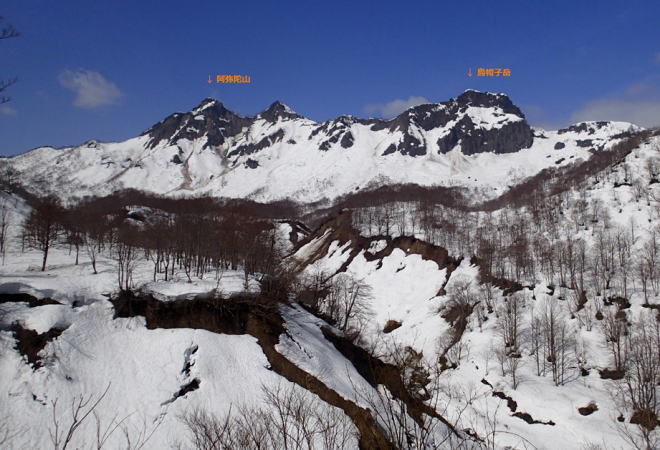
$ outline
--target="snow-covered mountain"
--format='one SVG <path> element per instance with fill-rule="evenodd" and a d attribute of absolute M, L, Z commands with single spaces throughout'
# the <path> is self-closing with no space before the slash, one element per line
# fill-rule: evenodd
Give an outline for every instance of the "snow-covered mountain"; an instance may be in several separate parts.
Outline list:
<path fill-rule="evenodd" d="M 137 137 L 118 143 L 88 142 L 80 146 L 60 149 L 42 147 L 1 162 L 17 172 L 22 184 L 30 191 L 53 194 L 71 201 L 88 195 L 101 196 L 125 189 L 135 189 L 166 196 L 195 196 L 202 195 L 270 201 L 288 199 L 300 202 L 312 202 L 392 184 L 415 184 L 423 186 L 459 186 L 481 191 L 487 196 L 497 195 L 517 181 L 533 175 L 544 168 L 571 163 L 611 145 L 639 128 L 631 124 L 619 122 L 583 122 L 558 131 L 546 131 L 530 127 L 523 114 L 506 95 L 469 90 L 447 102 L 414 106 L 391 120 L 367 119 L 346 116 L 320 123 L 305 118 L 278 101 L 254 117 L 244 117 L 229 110 L 220 102 L 208 98 L 189 112 L 172 114 Z"/>
<path fill-rule="evenodd" d="M 75 422 L 76 404 L 90 414 L 74 428 L 69 447 L 140 448 L 217 448 L 194 440 L 202 430 L 189 420 L 194 417 L 229 421 L 234 438 L 257 437 L 267 445 L 229 445 L 222 448 L 543 449 L 605 449 L 658 448 L 658 357 L 660 298 L 660 132 L 646 131 L 587 162 L 553 172 L 551 179 L 528 185 L 533 195 L 489 209 L 400 201 L 336 210 L 310 228 L 293 220 L 275 222 L 268 248 L 278 248 L 278 274 L 291 283 L 285 299 L 276 298 L 272 283 L 247 264 L 261 251 L 242 233 L 248 224 L 227 213 L 228 220 L 201 227 L 186 207 L 178 222 L 174 213 L 138 205 L 126 209 L 124 222 L 110 219 L 115 212 L 85 210 L 96 217 L 80 217 L 85 239 L 74 222 L 49 248 L 48 264 L 42 272 L 43 254 L 24 233 L 35 202 L 10 189 L 0 192 L 0 235 L 6 232 L 0 279 L 0 448 L 57 448 Z M 206 108 L 189 114 L 212 122 L 213 144 L 207 131 L 195 138 L 182 115 L 171 116 L 137 139 L 142 167 L 120 169 L 90 164 L 123 144 L 96 144 L 74 149 L 42 149 L 8 160 L 31 189 L 41 188 L 34 180 L 52 181 L 52 191 L 72 199 L 83 180 L 102 193 L 103 177 L 93 178 L 98 166 L 117 176 L 112 185 L 143 170 L 167 179 L 167 164 L 152 167 L 164 153 L 186 142 L 197 142 L 172 168 L 215 154 L 231 175 L 231 161 L 265 158 L 255 170 L 238 163 L 233 170 L 258 175 L 282 141 L 307 126 L 319 146 L 300 150 L 343 161 L 353 151 L 368 153 L 363 147 L 340 147 L 344 134 L 322 152 L 319 139 L 339 123 L 314 124 L 278 104 L 254 119 L 239 118 L 211 101 Z M 387 170 L 406 176 L 401 164 L 420 169 L 451 157 L 495 183 L 504 176 L 495 170 L 515 162 L 529 174 L 545 166 L 562 166 L 617 141 L 628 125 L 605 122 L 580 124 L 554 132 L 532 131 L 531 147 L 504 154 L 505 146 L 469 156 L 461 145 L 442 155 L 437 147 L 423 155 L 370 153 L 365 159 L 385 171 L 393 157 L 401 163 Z M 242 131 L 270 120 L 285 135 L 280 142 L 246 154 L 227 155 L 249 142 L 226 131 L 240 126 Z M 371 133 L 401 133 L 400 149 L 408 132 L 427 137 L 438 130 L 421 132 L 419 108 L 409 109 L 406 133 L 394 121 L 352 122 L 347 126 L 356 143 L 365 138 L 354 131 L 364 126 Z M 132 293 L 116 290 L 131 246 Z M 283 428 L 297 437 L 306 430 L 312 442 L 298 447 L 283 445 Z M 120 230 L 125 224 L 141 238 L 124 242 Z M 300 157 L 301 170 L 321 170 Z M 279 423 L 274 419 L 283 405 L 290 409 Z M 215 254 L 221 264 L 208 266 L 208 257 Z M 380 123 L 395 129 L 371 130 Z M 107 223 L 107 235 L 94 228 Z"/>

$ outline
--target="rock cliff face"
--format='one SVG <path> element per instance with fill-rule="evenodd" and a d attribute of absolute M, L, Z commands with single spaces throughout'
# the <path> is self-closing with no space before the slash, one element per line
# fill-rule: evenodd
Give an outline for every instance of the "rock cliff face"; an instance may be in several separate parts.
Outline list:
<path fill-rule="evenodd" d="M 447 153 L 459 145 L 463 154 L 470 155 L 478 153 L 491 152 L 499 154 L 516 152 L 533 144 L 533 133 L 523 114 L 506 95 L 486 93 L 470 90 L 445 103 L 421 105 L 410 109 L 391 121 L 377 123 L 371 129 L 375 131 L 386 128 L 392 131 L 401 130 L 405 135 L 399 144 L 388 147 L 385 154 L 396 152 L 412 156 L 420 156 L 426 154 L 429 147 L 428 142 L 423 142 L 419 136 L 435 130 L 442 130 L 442 134 L 437 141 L 438 153 Z"/>
<path fill-rule="evenodd" d="M 245 127 L 250 125 L 254 120 L 240 116 L 225 108 L 223 104 L 213 99 L 207 98 L 198 107 L 187 113 L 174 113 L 152 127 L 142 135 L 149 138 L 146 144 L 148 148 L 154 148 L 164 142 L 170 145 L 175 145 L 181 139 L 192 141 L 203 137 L 207 138 L 204 147 L 221 146 L 225 143 L 226 138 L 237 135 Z"/>
<path fill-rule="evenodd" d="M 355 140 L 350 127 L 355 124 L 367 125 L 371 131 L 387 130 L 392 133 L 399 132 L 403 134 L 402 140 L 387 147 L 383 156 L 396 152 L 411 156 L 427 155 L 430 145 L 423 133 L 442 130 L 442 135 L 437 141 L 438 153 L 447 153 L 460 144 L 461 151 L 467 155 L 486 152 L 509 153 L 530 147 L 533 141 L 533 134 L 522 113 L 506 95 L 467 91 L 457 98 L 443 103 L 421 105 L 410 109 L 389 121 L 375 119 L 361 120 L 348 115 L 316 125 L 309 133 L 308 141 L 318 136 L 322 138 L 318 150 L 327 151 L 337 142 L 344 150 L 353 146 Z M 234 137 L 260 120 L 274 125 L 281 121 L 291 121 L 303 124 L 308 121 L 277 100 L 256 117 L 242 117 L 225 108 L 223 104 L 213 99 L 205 99 L 199 106 L 187 113 L 174 113 L 142 134 L 149 137 L 148 147 L 153 148 L 164 142 L 174 146 L 179 139 L 192 140 L 207 137 L 204 148 L 222 146 L 227 138 Z M 282 140 L 284 134 L 281 129 L 255 142 L 242 142 L 238 140 L 227 156 L 248 155 L 267 148 Z"/>

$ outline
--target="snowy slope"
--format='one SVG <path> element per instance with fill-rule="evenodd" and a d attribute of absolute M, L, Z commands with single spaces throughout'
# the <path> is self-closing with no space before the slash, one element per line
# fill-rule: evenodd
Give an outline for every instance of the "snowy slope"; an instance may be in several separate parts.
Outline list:
<path fill-rule="evenodd" d="M 125 448 L 124 429 L 134 438 L 154 432 L 144 448 L 163 449 L 185 440 L 186 430 L 180 418 L 183 413 L 199 408 L 220 416 L 241 407 L 264 406 L 261 386 L 299 393 L 317 403 L 319 398 L 274 372 L 256 339 L 249 335 L 229 335 L 194 329 L 146 329 L 144 317 L 114 318 L 114 310 L 107 297 L 116 287 L 114 262 L 104 257 L 99 263 L 99 275 L 92 275 L 90 265 L 84 261 L 76 267 L 65 248 L 53 251 L 49 272 L 33 271 L 41 256 L 35 252 L 10 252 L 5 265 L 0 268 L 0 293 L 27 292 L 39 298 L 50 297 L 62 304 L 29 307 L 27 303 L 3 303 L 0 333 L 0 417 L 12 433 L 19 431 L 6 448 L 53 448 L 48 431 L 54 429 L 52 418 L 54 408 L 63 426 L 68 426 L 71 402 L 81 395 L 97 399 L 107 387 L 108 391 L 96 411 L 103 427 L 122 420 L 122 427 L 110 437 L 106 448 Z M 312 326 L 291 330 L 296 337 L 296 349 L 289 349 L 289 341 L 282 341 L 281 354 L 297 362 L 296 350 L 317 361 L 331 362 L 338 373 L 324 372 L 323 381 L 346 397 L 352 397 L 345 386 L 348 367 L 355 383 L 371 389 L 329 342 L 319 339 Z M 166 302 L 212 291 L 216 283 L 178 281 L 153 283 L 147 261 L 138 266 L 137 283 Z M 17 322 L 24 328 L 44 333 L 53 328 L 65 329 L 61 335 L 50 341 L 40 353 L 42 367 L 35 368 L 16 350 L 16 341 L 8 326 Z M 96 438 L 95 421 L 91 419 L 85 422 L 72 443 L 77 448 L 92 448 Z M 226 293 L 240 289 L 240 275 L 229 272 L 223 278 L 219 288 Z M 199 388 L 180 397 L 175 396 L 180 389 L 196 378 L 199 382 Z M 309 314 L 297 310 L 301 323 L 310 322 Z M 29 429 L 24 429 L 24 417 L 29 417 Z M 335 409 L 325 403 L 323 408 Z"/>
<path fill-rule="evenodd" d="M 551 304 L 557 307 L 562 321 L 570 328 L 582 373 L 577 368 L 578 362 L 572 362 L 570 380 L 561 386 L 556 386 L 550 377 L 537 375 L 532 355 L 524 349 L 518 374 L 519 386 L 513 387 L 510 375 L 503 376 L 496 354 L 502 340 L 496 312 L 486 313 L 481 324 L 472 312 L 459 342 L 447 355 L 458 367 L 446 368 L 438 378 L 444 387 L 439 402 L 446 406 L 446 416 L 485 437 L 492 432 L 497 446 L 508 448 L 568 449 L 599 448 L 628 449 L 631 445 L 623 436 L 617 417 L 627 414 L 612 398 L 614 383 L 600 376 L 598 371 L 613 366 L 600 319 L 594 317 L 597 308 L 616 311 L 613 306 L 602 307 L 602 294 L 588 290 L 589 301 L 584 310 L 576 312 L 567 297 L 571 296 L 571 289 L 548 287 L 553 283 L 538 272 L 530 279 L 517 280 L 526 286 L 518 293 L 524 300 L 521 329 L 529 330 L 532 316 Z M 471 262 L 472 253 L 462 254 L 459 243 L 426 235 L 422 227 L 411 223 L 415 205 L 397 204 L 390 210 L 390 236 L 383 236 L 383 214 L 373 227 L 354 217 L 352 233 L 346 229 L 346 211 L 329 220 L 291 256 L 290 261 L 310 277 L 322 272 L 326 278 L 343 272 L 371 287 L 363 334 L 366 346 L 387 357 L 396 346 L 408 346 L 422 353 L 431 365 L 449 344 L 454 331 L 452 320 L 444 316 L 451 307 L 451 292 L 460 283 L 471 285 L 471 298 L 483 302 L 480 287 L 486 283 L 479 274 L 479 267 Z M 596 247 L 599 231 L 633 235 L 631 253 L 636 259 L 657 230 L 660 219 L 660 186 L 647 169 L 660 161 L 660 136 L 655 136 L 635 149 L 619 164 L 585 181 L 586 188 L 571 188 L 564 197 L 564 210 L 584 202 L 582 209 L 592 210 L 598 204 L 598 220 L 584 222 L 576 215 L 566 213 L 558 218 L 561 234 L 585 241 L 589 253 Z M 653 320 L 655 312 L 643 306 L 644 299 L 639 282 L 629 273 L 628 298 L 631 304 L 625 311 L 630 321 L 646 314 Z M 451 270 L 422 245 L 407 244 L 412 237 L 397 245 L 396 236 L 412 234 L 419 240 L 445 246 L 455 258 L 462 258 L 460 264 Z M 461 227 L 470 228 L 484 222 L 485 212 L 475 212 L 461 218 Z M 555 142 L 581 131 L 544 133 Z M 497 217 L 504 214 L 523 216 L 529 212 L 506 208 L 492 213 Z M 500 288 L 495 288 L 493 304 L 502 305 L 507 294 Z M 577 410 L 593 403 L 599 409 L 585 416 Z M 367 208 L 350 214 L 368 217 L 379 208 Z M 657 307 L 660 291 L 649 291 L 649 302 Z M 527 414 L 538 423 L 530 424 L 513 413 Z M 382 332 L 390 320 L 399 324 L 393 331 Z M 505 399 L 492 393 L 510 398 L 517 404 L 512 411 Z M 449 210 L 446 215 L 459 215 Z"/>
<path fill-rule="evenodd" d="M 301 202 L 313 202 L 384 185 L 413 183 L 425 186 L 462 186 L 482 192 L 487 197 L 499 194 L 508 186 L 545 168 L 588 158 L 591 153 L 611 145 L 624 135 L 639 128 L 627 123 L 613 122 L 587 122 L 557 131 L 532 130 L 521 112 L 504 94 L 491 94 L 470 90 L 447 102 L 413 107 L 390 121 L 343 116 L 331 121 L 316 123 L 295 113 L 278 101 L 256 117 L 242 117 L 230 111 L 217 101 L 208 99 L 189 112 L 172 114 L 138 137 L 117 143 L 88 142 L 78 147 L 58 149 L 45 146 L 1 162 L 19 173 L 18 177 L 29 191 L 52 194 L 73 200 L 89 195 L 100 196 L 131 188 L 168 196 L 189 196 L 206 195 L 267 201 L 290 199 Z"/>
<path fill-rule="evenodd" d="M 98 260 L 99 275 L 92 275 L 91 264 L 83 254 L 78 266 L 64 244 L 51 250 L 47 272 L 39 272 L 40 253 L 21 249 L 20 226 L 29 207 L 16 195 L 1 193 L 2 199 L 11 211 L 10 233 L 14 236 L 0 271 L 0 294 L 21 292 L 57 300 L 61 303 L 30 307 L 27 303 L 0 303 L 0 422 L 21 433 L 9 448 L 49 448 L 55 399 L 60 417 L 66 417 L 70 403 L 78 395 L 97 396 L 110 386 L 97 412 L 103 424 L 119 417 L 132 436 L 155 431 L 145 448 L 167 448 L 186 433 L 179 415 L 198 406 L 221 416 L 241 405 L 264 405 L 259 386 L 284 386 L 318 401 L 317 396 L 277 374 L 270 363 L 261 341 L 248 334 L 232 335 L 188 328 L 147 329 L 145 317 L 115 318 L 109 298 L 116 289 L 116 261 L 104 254 Z M 532 355 L 525 351 L 519 373 L 519 386 L 513 388 L 510 376 L 502 376 L 495 352 L 501 336 L 494 312 L 481 324 L 472 313 L 461 336 L 462 353 L 448 352 L 448 359 L 458 365 L 446 367 L 435 381 L 442 385 L 427 402 L 436 403 L 441 414 L 462 430 L 473 430 L 480 436 L 495 436 L 493 448 L 581 449 L 593 443 L 608 448 L 630 448 L 615 427 L 620 408 L 611 398 L 612 382 L 599 376 L 599 370 L 611 367 L 611 358 L 597 321 L 586 327 L 586 319 L 594 315 L 594 294 L 583 311 L 573 316 L 566 288 L 549 289 L 543 274 L 535 272 L 519 293 L 525 300 L 521 326 L 528 328 L 533 314 L 551 303 L 559 305 L 563 320 L 574 332 L 584 374 L 574 365 L 567 383 L 556 387 L 549 376 L 536 375 Z M 478 269 L 460 243 L 428 235 L 404 213 L 410 205 L 394 204 L 389 237 L 354 219 L 355 230 L 347 234 L 344 223 L 330 221 L 295 246 L 282 242 L 283 251 L 295 251 L 289 260 L 307 276 L 322 272 L 329 276 L 343 271 L 371 287 L 361 344 L 388 362 L 394 363 L 392 349 L 410 347 L 432 364 L 447 347 L 455 328 L 447 313 L 451 308 L 451 293 L 465 280 L 477 288 L 483 284 Z M 563 195 L 564 208 L 592 209 L 597 202 L 601 212 L 598 223 L 585 222 L 572 213 L 557 214 L 560 230 L 593 246 L 597 230 L 619 228 L 637 235 L 632 252 L 637 252 L 657 228 L 660 217 L 660 184 L 650 176 L 648 165 L 659 160 L 660 136 L 656 136 L 627 155 L 624 161 Z M 295 304 L 280 309 L 284 328 L 273 350 L 297 367 L 319 380 L 334 394 L 361 407 L 374 409 L 365 398 L 376 390 L 358 373 L 356 367 L 322 334 L 327 323 Z M 483 160 L 482 171 L 517 160 L 525 167 L 539 162 L 532 156 L 523 164 L 523 156 L 537 148 L 553 156 L 588 157 L 591 146 L 609 145 L 608 137 L 626 129 L 622 124 L 594 123 L 554 132 L 537 131 L 532 147 L 505 154 L 487 153 L 464 155 L 458 148 L 433 158 L 453 158 L 462 169 Z M 211 274 L 187 284 L 184 273 L 176 273 L 172 280 L 154 282 L 151 262 L 140 259 L 134 275 L 137 286 L 163 304 L 189 300 L 217 289 L 227 296 L 243 291 L 243 272 L 227 270 L 218 284 Z M 17 349 L 17 340 L 10 327 L 16 323 L 39 334 L 54 329 L 64 330 L 40 351 L 42 367 L 33 367 Z M 55 150 L 43 149 L 14 160 L 27 164 L 29 158 L 50 159 L 56 167 L 74 163 Z M 628 313 L 632 319 L 646 312 L 639 286 L 631 282 Z M 484 221 L 486 213 L 450 211 L 447 216 L 460 215 L 465 229 Z M 94 439 L 94 421 L 86 422 L 73 445 L 87 448 Z M 74 150 L 79 160 L 108 148 L 94 143 Z M 426 155 L 411 156 L 396 152 L 385 156 L 414 164 Z M 136 138 L 146 155 L 155 152 L 148 135 Z M 277 231 L 281 241 L 288 239 L 292 224 L 281 222 Z M 527 210 L 506 208 L 492 215 L 524 216 Z M 586 417 L 577 410 L 593 402 L 599 409 Z M 492 302 L 502 304 L 506 292 L 495 287 Z M 123 433 L 112 436 L 109 448 L 122 447 Z M 177 397 L 177 393 L 198 378 L 198 388 Z M 390 320 L 401 325 L 387 333 L 383 331 Z M 472 117 L 488 118 L 487 113 L 467 110 Z M 257 280 L 250 280 L 249 292 L 259 292 Z M 64 169 L 52 184 L 66 181 Z M 278 116 L 277 123 L 299 119 Z M 23 431 L 24 417 L 29 417 L 30 428 Z M 658 304 L 658 293 L 651 293 L 651 303 Z M 646 187 L 648 195 L 641 195 L 638 186 Z M 515 412 L 509 405 L 507 397 L 516 403 Z M 322 401 L 322 407 L 342 412 Z M 353 213 L 367 215 L 370 207 Z M 158 161 L 147 157 L 144 164 Z"/>

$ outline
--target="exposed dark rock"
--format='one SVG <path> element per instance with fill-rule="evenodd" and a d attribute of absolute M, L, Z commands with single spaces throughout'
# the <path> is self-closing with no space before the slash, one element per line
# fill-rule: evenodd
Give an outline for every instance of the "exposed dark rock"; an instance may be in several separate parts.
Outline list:
<path fill-rule="evenodd" d="M 590 123 L 584 122 L 577 124 L 572 125 L 566 128 L 558 130 L 558 134 L 563 134 L 568 132 L 581 133 L 587 133 L 592 136 L 595 132 L 595 131 L 609 124 L 609 122 L 605 121 L 599 121 L 597 122 L 592 122 Z"/>
<path fill-rule="evenodd" d="M 413 156 L 421 156 L 426 154 L 426 146 L 416 138 L 410 135 L 405 135 L 402 141 L 397 148 L 399 152 L 405 155 Z"/>
<path fill-rule="evenodd" d="M 265 110 L 259 114 L 260 117 L 270 122 L 276 122 L 281 119 L 299 119 L 303 117 L 292 111 L 285 105 L 279 101 L 275 101 Z"/>
<path fill-rule="evenodd" d="M 521 149 L 530 147 L 533 141 L 532 133 L 528 124 L 524 121 L 511 122 L 499 128 L 489 129 L 477 128 L 468 116 L 464 116 L 451 130 L 448 134 L 437 141 L 440 153 L 446 153 L 452 150 L 456 145 L 460 144 L 462 153 L 468 155 L 486 152 L 492 152 L 498 154 L 517 152 Z"/>
<path fill-rule="evenodd" d="M 205 99 L 201 104 L 190 112 L 173 114 L 153 126 L 143 134 L 150 137 L 147 147 L 153 148 L 163 141 L 167 141 L 170 145 L 174 145 L 180 139 L 192 140 L 206 136 L 207 140 L 204 147 L 213 147 L 222 145 L 227 137 L 234 136 L 241 132 L 243 128 L 250 125 L 254 119 L 240 116 L 228 110 L 218 101 L 211 99 Z"/>
<path fill-rule="evenodd" d="M 349 132 L 345 133 L 342 138 L 340 142 L 341 146 L 344 148 L 349 148 L 353 145 L 354 141 L 354 139 L 352 134 L 349 130 Z"/>
<path fill-rule="evenodd" d="M 248 168 L 253 169 L 257 168 L 259 165 L 258 161 L 255 160 L 251 158 L 248 158 L 245 162 L 245 166 Z"/>
<path fill-rule="evenodd" d="M 457 99 L 437 104 L 425 104 L 411 108 L 390 121 L 375 122 L 371 129 L 375 131 L 386 129 L 404 132 L 404 139 L 394 149 L 389 146 L 382 155 L 386 155 L 396 151 L 413 156 L 426 154 L 426 143 L 421 143 L 411 133 L 411 126 L 427 131 L 445 126 L 470 106 L 492 108 L 497 107 L 501 109 L 503 114 L 514 114 L 522 120 L 505 123 L 499 128 L 483 129 L 466 115 L 451 128 L 449 133 L 438 140 L 439 153 L 447 153 L 460 143 L 462 152 L 467 155 L 485 152 L 509 153 L 530 147 L 534 139 L 532 130 L 527 123 L 523 114 L 506 95 L 486 93 L 470 90 L 460 95 Z"/>
<path fill-rule="evenodd" d="M 548 421 L 543 421 L 535 420 L 529 413 L 517 411 L 517 402 L 511 397 L 507 395 L 500 391 L 493 391 L 491 396 L 497 397 L 501 399 L 506 400 L 507 406 L 513 414 L 511 416 L 519 418 L 523 420 L 529 424 L 541 424 L 554 426 L 555 424 L 552 420 Z M 481 382 L 488 385 L 492 387 L 485 379 L 482 379 Z"/>
<path fill-rule="evenodd" d="M 397 148 L 394 144 L 390 144 L 387 148 L 383 153 L 382 156 L 387 156 L 385 155 L 391 154 L 396 152 Z"/>
<path fill-rule="evenodd" d="M 302 239 L 310 233 L 311 231 L 305 224 L 299 221 L 289 220 L 281 220 L 280 223 L 284 223 L 288 224 L 291 228 L 289 235 L 289 239 L 292 244 L 296 244 Z"/>
<path fill-rule="evenodd" d="M 42 367 L 41 357 L 39 356 L 39 352 L 44 349 L 47 344 L 62 334 L 65 328 L 53 328 L 44 333 L 39 333 L 31 329 L 25 328 L 17 322 L 11 325 L 10 330 L 17 342 L 16 348 L 27 360 L 35 370 Z"/>
<path fill-rule="evenodd" d="M 529 413 L 523 412 L 517 412 L 513 414 L 512 415 L 512 416 L 517 417 L 523 420 L 529 424 L 540 424 L 554 426 L 555 424 L 552 420 L 546 421 L 541 421 L 533 419 L 533 418 Z"/>
<path fill-rule="evenodd" d="M 46 305 L 62 305 L 62 303 L 47 297 L 40 299 L 32 295 L 25 293 L 0 293 L 0 303 L 6 303 L 23 302 L 28 303 L 29 307 L 36 307 Z"/>
<path fill-rule="evenodd" d="M 513 399 L 502 392 L 498 391 L 493 391 L 491 396 L 497 397 L 501 399 L 506 400 L 507 404 L 507 406 L 512 412 L 516 412 L 517 408 L 517 403 Z"/>
<path fill-rule="evenodd" d="M 625 375 L 625 370 L 621 370 L 611 369 L 606 368 L 604 369 L 599 370 L 600 377 L 603 379 L 607 379 L 616 380 L 622 379 Z"/>
<path fill-rule="evenodd" d="M 335 143 L 339 142 L 343 148 L 350 148 L 354 142 L 354 138 L 350 130 L 350 126 L 358 120 L 351 116 L 342 116 L 332 121 L 326 121 L 311 132 L 309 138 L 310 139 L 319 134 L 330 136 L 329 138 L 320 143 L 319 149 L 325 151 L 329 149 Z"/>
<path fill-rule="evenodd" d="M 397 248 L 402 250 L 407 254 L 419 254 L 423 259 L 433 261 L 442 269 L 446 268 L 445 283 L 456 268 L 460 263 L 460 259 L 453 258 L 446 249 L 429 243 L 410 236 L 399 236 L 395 238 L 388 236 L 382 236 L 364 237 L 352 226 L 351 211 L 347 209 L 333 215 L 297 245 L 298 248 L 316 237 L 322 236 L 329 230 L 330 232 L 324 240 L 322 245 L 319 245 L 314 253 L 309 255 L 307 260 L 297 262 L 302 266 L 313 262 L 327 255 L 329 247 L 334 240 L 338 241 L 340 246 L 350 242 L 350 255 L 337 271 L 337 273 L 345 271 L 356 256 L 361 253 L 367 261 L 378 261 L 391 254 L 393 250 Z M 373 254 L 368 252 L 373 242 L 382 240 L 386 242 L 385 248 Z"/>
<path fill-rule="evenodd" d="M 198 346 L 195 345 L 190 348 L 186 350 L 184 365 L 181 373 L 187 376 L 190 376 L 191 369 L 195 363 L 194 359 L 192 358 L 198 350 Z"/>
<path fill-rule="evenodd" d="M 200 384 L 200 381 L 197 377 L 190 382 L 183 386 L 182 387 L 177 394 L 176 397 L 180 397 L 199 388 Z"/>
<path fill-rule="evenodd" d="M 173 395 L 171 399 L 162 404 L 165 405 L 173 402 L 177 399 L 184 396 L 189 393 L 199 389 L 201 382 L 197 377 L 189 382 L 181 386 L 181 388 Z"/>
<path fill-rule="evenodd" d="M 554 146 L 555 151 L 556 150 L 559 150 L 565 148 L 565 143 L 561 142 L 557 142 Z"/>
<path fill-rule="evenodd" d="M 590 403 L 586 406 L 578 408 L 578 411 L 581 415 L 586 416 L 593 414 L 594 412 L 598 410 L 598 407 L 594 402 Z"/>
<path fill-rule="evenodd" d="M 175 154 L 172 158 L 171 161 L 172 163 L 177 164 L 183 164 L 183 162 L 180 158 L 179 154 Z"/>
<path fill-rule="evenodd" d="M 383 329 L 383 332 L 387 334 L 395 330 L 400 327 L 401 327 L 402 323 L 400 321 L 392 320 L 388 320 L 385 325 Z"/>
<path fill-rule="evenodd" d="M 276 143 L 281 141 L 284 137 L 284 132 L 281 128 L 278 131 L 270 135 L 265 137 L 255 144 L 244 144 L 240 146 L 228 153 L 228 157 L 248 155 L 258 152 L 258 151 L 271 146 Z"/>
<path fill-rule="evenodd" d="M 369 119 L 360 119 L 350 116 L 343 116 L 331 121 L 327 121 L 313 129 L 309 138 L 322 134 L 325 138 L 319 145 L 320 150 L 327 150 L 337 142 L 344 148 L 351 148 L 356 140 L 350 130 L 351 125 L 358 123 L 369 126 L 375 131 L 384 129 L 403 132 L 403 137 L 399 143 L 385 150 L 384 155 L 397 151 L 405 155 L 418 156 L 426 154 L 429 143 L 421 141 L 414 129 L 429 131 L 447 125 L 470 107 L 499 108 L 503 114 L 514 114 L 522 120 L 501 123 L 499 127 L 483 128 L 466 116 L 453 126 L 448 134 L 438 141 L 439 153 L 446 153 L 460 143 L 463 153 L 468 155 L 484 152 L 507 153 L 530 147 L 533 140 L 533 133 L 520 110 L 504 94 L 494 94 L 475 91 L 467 91 L 456 98 L 440 104 L 426 104 L 413 107 L 391 120 Z M 256 117 L 243 117 L 228 110 L 217 100 L 207 99 L 190 112 L 172 114 L 142 134 L 149 136 L 148 147 L 152 148 L 164 141 L 173 146 L 180 139 L 192 140 L 206 137 L 205 147 L 222 147 L 227 138 L 236 136 L 260 118 L 272 123 L 282 120 L 303 119 L 299 116 L 277 100 Z M 246 143 L 229 150 L 228 156 L 251 154 L 280 141 L 283 135 L 281 130 L 255 143 Z M 179 165 L 181 158 L 174 156 L 172 162 Z"/>
<path fill-rule="evenodd" d="M 470 264 L 479 266 L 479 275 L 481 283 L 490 283 L 499 288 L 502 289 L 504 297 L 510 295 L 523 289 L 523 286 L 519 282 L 503 278 L 496 277 L 486 271 L 485 265 L 478 257 L 473 255 L 470 260 Z M 552 288 L 550 295 L 554 292 L 554 288 Z"/>

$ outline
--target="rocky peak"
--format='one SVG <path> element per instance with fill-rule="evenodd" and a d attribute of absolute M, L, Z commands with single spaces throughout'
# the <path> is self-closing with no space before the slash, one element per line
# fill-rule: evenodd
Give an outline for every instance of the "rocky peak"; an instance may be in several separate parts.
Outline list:
<path fill-rule="evenodd" d="M 341 143 L 342 147 L 348 148 L 353 145 L 354 137 L 350 131 L 352 125 L 358 123 L 369 126 L 372 131 L 387 130 L 391 132 L 400 132 L 404 135 L 399 142 L 388 147 L 384 154 L 397 152 L 413 156 L 420 156 L 428 153 L 429 149 L 436 148 L 439 153 L 445 153 L 460 145 L 461 151 L 467 155 L 484 152 L 509 153 L 531 146 L 534 136 L 521 111 L 506 95 L 471 90 L 467 90 L 456 98 L 442 103 L 429 103 L 412 107 L 390 120 L 361 120 L 351 116 L 341 116 L 336 119 L 317 125 L 308 136 L 311 141 L 317 134 L 323 136 L 319 144 L 319 150 L 328 150 L 336 143 Z M 277 100 L 255 117 L 243 117 L 229 110 L 220 102 L 211 98 L 206 98 L 197 106 L 187 113 L 175 113 L 152 127 L 145 134 L 150 137 L 147 145 L 152 148 L 165 141 L 170 145 L 175 145 L 179 139 L 195 140 L 205 138 L 204 147 L 221 147 L 228 137 L 236 136 L 259 119 L 274 123 L 284 120 L 304 119 L 282 102 Z M 241 148 L 247 145 L 263 148 L 282 139 L 282 136 L 271 136 L 262 142 L 240 144 Z M 442 129 L 441 137 L 436 141 L 430 141 L 426 132 Z M 241 154 L 249 152 L 244 149 Z"/>
<path fill-rule="evenodd" d="M 303 118 L 285 104 L 278 100 L 273 103 L 265 110 L 258 115 L 267 121 L 272 122 L 276 122 L 280 119 L 290 119 Z"/>
<path fill-rule="evenodd" d="M 460 95 L 453 101 L 462 109 L 468 106 L 490 108 L 498 108 L 507 114 L 514 114 L 524 119 L 524 115 L 520 109 L 516 106 L 513 103 L 507 95 L 503 94 L 499 94 L 468 89 Z"/>
<path fill-rule="evenodd" d="M 455 99 L 440 103 L 423 104 L 410 108 L 392 120 L 375 123 L 371 129 L 375 131 L 386 129 L 403 132 L 404 136 L 397 146 L 393 144 L 385 150 L 385 155 L 396 152 L 413 156 L 425 155 L 432 143 L 419 141 L 419 134 L 414 128 L 426 131 L 443 128 L 447 128 L 446 132 L 437 142 L 439 153 L 447 153 L 460 144 L 461 152 L 467 155 L 484 152 L 503 153 L 515 152 L 521 149 L 530 147 L 533 141 L 533 133 L 519 108 L 512 103 L 507 95 L 468 90 Z M 475 111 L 469 108 L 485 108 L 485 111 Z"/>
<path fill-rule="evenodd" d="M 165 140 L 169 144 L 174 146 L 179 139 L 195 140 L 204 137 L 208 138 L 203 147 L 221 146 L 226 138 L 240 133 L 242 129 L 252 123 L 252 119 L 243 117 L 225 108 L 223 104 L 215 99 L 206 98 L 198 106 L 186 113 L 176 113 L 169 116 L 142 134 L 150 137 L 147 146 L 152 149 Z"/>
<path fill-rule="evenodd" d="M 201 112 L 205 109 L 217 105 L 223 106 L 222 103 L 215 99 L 211 98 L 205 98 L 199 105 L 191 110 L 192 113 L 197 113 Z"/>
<path fill-rule="evenodd" d="M 584 133 L 592 135 L 598 130 L 608 126 L 612 122 L 606 121 L 590 121 L 585 122 L 581 122 L 571 125 L 566 128 L 560 129 L 556 132 L 559 134 L 571 133 Z"/>

